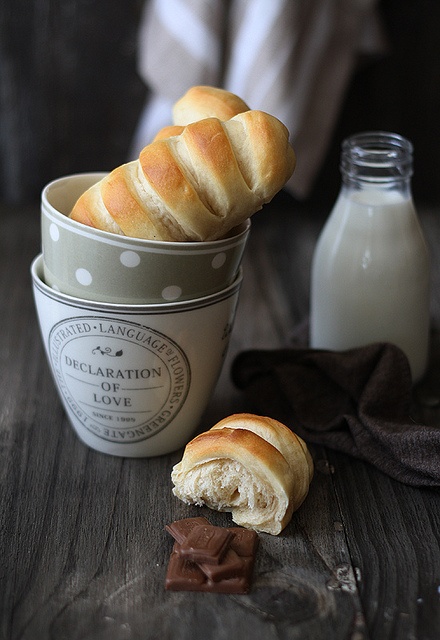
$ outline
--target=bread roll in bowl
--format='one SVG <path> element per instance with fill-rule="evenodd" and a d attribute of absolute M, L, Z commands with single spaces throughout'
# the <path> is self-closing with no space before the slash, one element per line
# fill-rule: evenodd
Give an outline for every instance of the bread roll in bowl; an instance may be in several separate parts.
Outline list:
<path fill-rule="evenodd" d="M 219 88 L 206 85 L 198 85 L 190 88 L 173 106 L 173 125 L 186 125 L 205 118 L 215 117 L 223 121 L 228 120 L 238 114 L 249 110 L 249 106 L 238 96 L 224 89 Z"/>
<path fill-rule="evenodd" d="M 288 140 L 289 135 L 285 126 L 276 118 L 263 112 L 248 110 L 224 122 L 217 118 L 206 118 L 185 126 L 179 135 L 159 139 L 144 147 L 138 159 L 117 168 L 82 194 L 73 207 L 70 217 L 78 222 L 110 232 L 139 238 L 169 241 L 209 241 L 223 238 L 234 228 L 258 211 L 278 193 L 292 174 L 296 163 L 295 153 Z"/>
<path fill-rule="evenodd" d="M 225 122 L 238 114 L 249 110 L 248 105 L 238 96 L 226 90 L 216 87 L 205 85 L 198 85 L 190 88 L 173 106 L 173 124 L 163 127 L 156 135 L 154 139 L 155 141 L 178 135 L 183 131 L 185 125 L 204 119 L 213 117 Z"/>
<path fill-rule="evenodd" d="M 231 512 L 233 521 L 240 526 L 276 535 L 284 529 L 307 495 L 313 475 L 313 462 L 305 442 L 284 425 L 272 418 L 250 414 L 235 414 L 224 419 L 209 430 L 197 436 L 187 444 L 181 461 L 173 467 L 171 476 L 174 495 L 188 504 L 205 505 L 212 509 Z"/>

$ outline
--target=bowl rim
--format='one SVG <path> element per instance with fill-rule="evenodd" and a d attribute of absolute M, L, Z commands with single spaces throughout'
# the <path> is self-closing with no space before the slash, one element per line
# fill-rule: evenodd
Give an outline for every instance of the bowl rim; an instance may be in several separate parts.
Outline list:
<path fill-rule="evenodd" d="M 63 304 L 90 310 L 98 310 L 102 312 L 144 314 L 154 314 L 183 312 L 213 305 L 232 296 L 240 289 L 243 278 L 243 269 L 241 265 L 234 279 L 228 286 L 221 290 L 207 295 L 178 301 L 132 304 L 90 300 L 69 295 L 56 290 L 45 283 L 43 277 L 43 254 L 39 253 L 33 260 L 30 267 L 31 276 L 34 288 L 39 290 L 43 295 Z"/>
<path fill-rule="evenodd" d="M 244 241 L 250 230 L 252 220 L 248 217 L 244 222 L 232 229 L 226 237 L 215 240 L 205 241 L 169 241 L 137 238 L 130 236 L 121 235 L 92 227 L 71 219 L 64 213 L 55 208 L 48 198 L 49 191 L 61 183 L 75 178 L 82 179 L 96 177 L 96 182 L 105 176 L 109 172 L 85 172 L 66 175 L 55 179 L 44 186 L 41 192 L 41 215 L 74 232 L 79 235 L 87 236 L 92 239 L 97 238 L 110 244 L 127 247 L 128 243 L 138 250 L 151 251 L 157 250 L 162 251 L 172 250 L 176 253 L 192 251 L 200 253 L 223 250 L 233 247 Z"/>

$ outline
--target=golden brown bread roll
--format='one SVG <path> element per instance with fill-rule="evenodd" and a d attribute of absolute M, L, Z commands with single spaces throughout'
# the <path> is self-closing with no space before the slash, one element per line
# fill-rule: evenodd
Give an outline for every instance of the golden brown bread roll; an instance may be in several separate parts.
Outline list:
<path fill-rule="evenodd" d="M 87 190 L 78 200 L 71 213 L 71 218 L 88 225 L 111 232 L 134 237 L 170 241 L 207 241 L 224 237 L 233 228 L 243 222 L 273 198 L 293 173 L 296 161 L 294 152 L 288 141 L 288 130 L 276 117 L 260 111 L 248 110 L 225 122 L 210 117 L 187 125 L 179 135 L 155 141 L 144 148 L 137 160 L 118 167 L 107 176 Z"/>
<path fill-rule="evenodd" d="M 156 135 L 154 140 L 163 139 L 171 136 L 178 135 L 181 133 L 185 125 L 210 117 L 215 117 L 222 121 L 226 121 L 238 114 L 249 110 L 248 105 L 238 96 L 226 90 L 206 85 L 192 86 L 175 104 L 173 108 L 173 124 L 163 127 Z"/>
<path fill-rule="evenodd" d="M 174 105 L 173 110 L 173 125 L 186 125 L 196 121 L 210 117 L 216 117 L 222 121 L 226 121 L 238 114 L 249 110 L 249 106 L 238 96 L 226 90 L 220 88 L 204 85 L 192 86 Z"/>
<path fill-rule="evenodd" d="M 188 504 L 205 505 L 215 510 L 231 512 L 233 521 L 240 526 L 276 535 L 280 533 L 290 520 L 294 511 L 298 509 L 307 495 L 313 475 L 313 462 L 305 442 L 283 424 L 271 418 L 249 414 L 236 414 L 226 418 L 207 431 L 194 438 L 186 447 L 181 461 L 173 467 L 171 476 L 174 495 Z"/>

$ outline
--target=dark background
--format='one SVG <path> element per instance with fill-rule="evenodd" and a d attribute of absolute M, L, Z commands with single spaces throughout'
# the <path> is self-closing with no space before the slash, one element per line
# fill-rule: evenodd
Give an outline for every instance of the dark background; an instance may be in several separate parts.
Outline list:
<path fill-rule="evenodd" d="M 136 68 L 137 29 L 143 4 L 142 0 L 105 1 L 85 0 L 3 0 L 0 4 L 0 202 L 14 204 L 36 202 L 45 183 L 59 176 L 75 172 L 111 169 L 127 160 L 130 143 L 148 91 L 139 77 Z M 350 87 L 324 164 L 308 202 L 330 205 L 339 189 L 339 149 L 342 138 L 360 130 L 379 129 L 394 131 L 411 139 L 415 147 L 415 171 L 413 186 L 415 199 L 425 204 L 440 203 L 440 0 L 381 0 L 380 7 L 390 44 L 390 52 L 378 60 L 361 63 Z"/>

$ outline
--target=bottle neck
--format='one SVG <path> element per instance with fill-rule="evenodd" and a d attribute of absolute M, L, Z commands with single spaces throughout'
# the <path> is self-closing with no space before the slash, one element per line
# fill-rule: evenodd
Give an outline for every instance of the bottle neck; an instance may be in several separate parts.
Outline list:
<path fill-rule="evenodd" d="M 397 134 L 379 131 L 356 134 L 343 141 L 340 168 L 344 187 L 348 189 L 360 190 L 371 189 L 382 191 L 398 191 L 405 195 L 410 196 L 411 192 L 410 182 L 413 171 L 413 147 L 410 141 Z"/>

